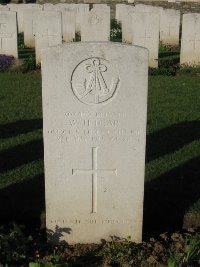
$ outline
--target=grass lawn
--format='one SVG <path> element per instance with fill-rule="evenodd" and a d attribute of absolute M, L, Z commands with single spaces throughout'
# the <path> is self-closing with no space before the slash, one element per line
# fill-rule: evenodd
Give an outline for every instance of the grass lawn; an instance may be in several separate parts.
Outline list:
<path fill-rule="evenodd" d="M 144 233 L 152 233 L 156 230 L 161 231 L 180 228 L 182 226 L 184 214 L 188 212 L 193 214 L 200 213 L 200 110 L 199 106 L 200 100 L 200 77 L 183 76 L 179 77 L 165 76 L 151 76 L 149 82 L 148 115 L 146 173 L 144 211 Z M 44 178 L 43 155 L 41 77 L 39 73 L 31 74 L 12 74 L 2 73 L 0 77 L 0 105 L 1 109 L 0 118 L 0 135 L 1 139 L 0 146 L 0 204 L 1 223 L 11 220 L 32 224 L 39 224 L 41 211 L 44 210 Z"/>

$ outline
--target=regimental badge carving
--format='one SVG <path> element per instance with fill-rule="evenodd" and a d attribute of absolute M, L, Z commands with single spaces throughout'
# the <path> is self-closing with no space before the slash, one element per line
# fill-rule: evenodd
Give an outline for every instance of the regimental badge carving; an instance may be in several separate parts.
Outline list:
<path fill-rule="evenodd" d="M 72 74 L 71 83 L 73 92 L 78 99 L 82 102 L 86 104 L 95 105 L 106 103 L 111 100 L 117 93 L 119 85 L 119 77 L 116 70 L 112 64 L 108 61 L 104 59 L 96 57 L 94 57 L 85 60 L 78 64 L 74 70 Z"/>
<path fill-rule="evenodd" d="M 95 14 L 91 14 L 89 17 L 88 21 L 91 25 L 95 25 L 101 22 L 102 20 L 102 18 Z"/>

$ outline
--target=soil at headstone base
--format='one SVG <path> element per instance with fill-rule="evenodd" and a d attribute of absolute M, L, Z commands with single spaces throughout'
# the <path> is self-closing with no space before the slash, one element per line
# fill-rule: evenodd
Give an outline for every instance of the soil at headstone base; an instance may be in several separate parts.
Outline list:
<path fill-rule="evenodd" d="M 167 261 L 171 255 L 175 255 L 180 259 L 185 257 L 188 252 L 188 248 L 195 243 L 189 243 L 195 241 L 198 247 L 196 251 L 196 255 L 190 264 L 183 265 L 185 266 L 200 266 L 200 229 L 189 229 L 184 231 L 171 233 L 164 233 L 158 236 L 145 241 L 139 244 L 135 244 L 128 239 L 118 239 L 114 236 L 111 242 L 102 241 L 100 245 L 94 244 L 83 244 L 69 245 L 66 243 L 62 243 L 59 245 L 52 245 L 48 244 L 47 246 L 38 239 L 34 244 L 36 253 L 35 256 L 35 260 L 38 261 L 41 259 L 50 262 L 54 261 L 53 254 L 59 254 L 62 261 L 69 263 L 69 266 L 81 266 L 85 267 L 86 266 L 90 267 L 99 266 L 105 267 L 112 266 L 124 266 L 145 267 L 150 266 L 163 267 L 167 266 Z M 44 233 L 42 235 L 44 238 Z"/>

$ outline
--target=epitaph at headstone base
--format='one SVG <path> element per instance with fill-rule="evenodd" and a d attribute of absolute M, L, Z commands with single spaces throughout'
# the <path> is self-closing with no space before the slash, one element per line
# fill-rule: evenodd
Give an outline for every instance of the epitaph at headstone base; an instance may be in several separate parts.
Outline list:
<path fill-rule="evenodd" d="M 102 239 L 109 240 L 110 236 L 117 236 L 121 238 L 131 236 L 133 241 L 140 242 L 142 235 L 144 173 L 146 128 L 147 90 L 148 54 L 146 49 L 140 47 L 109 43 L 79 43 L 75 44 L 66 44 L 62 46 L 49 48 L 43 51 L 42 56 L 43 98 L 44 137 L 46 216 L 46 222 L 50 240 L 55 242 L 60 235 L 60 241 L 64 240 L 71 244 L 76 243 L 100 243 Z"/>

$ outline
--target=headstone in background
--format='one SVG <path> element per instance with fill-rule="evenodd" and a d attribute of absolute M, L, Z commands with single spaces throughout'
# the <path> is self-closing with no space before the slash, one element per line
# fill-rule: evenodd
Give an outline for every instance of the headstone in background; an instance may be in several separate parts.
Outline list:
<path fill-rule="evenodd" d="M 179 44 L 179 40 L 180 22 L 180 12 L 179 10 L 167 9 L 162 9 L 161 13 L 160 14 L 160 41 L 164 44 L 168 44 L 174 46 L 178 46 Z"/>
<path fill-rule="evenodd" d="M 56 6 L 56 10 L 61 12 L 62 14 L 62 31 L 63 41 L 68 42 L 70 42 L 74 40 L 75 39 L 76 23 L 76 5 L 74 4 L 57 4 Z"/>
<path fill-rule="evenodd" d="M 138 12 L 149 12 L 156 13 L 160 14 L 160 13 L 163 8 L 161 7 L 148 5 L 142 4 L 136 4 L 135 6 L 135 10 Z"/>
<path fill-rule="evenodd" d="M 194 66 L 196 65 L 200 65 L 200 14 L 194 13 L 190 13 L 192 14 L 183 14 L 182 27 L 181 50 L 180 59 L 180 63 L 182 64 Z"/>
<path fill-rule="evenodd" d="M 38 14 L 38 12 L 42 10 L 42 6 L 40 6 L 38 5 L 37 7 L 25 9 L 24 12 L 23 18 L 24 26 L 23 25 L 24 33 L 24 43 L 27 47 L 31 47 L 31 48 L 35 47 L 35 38 L 36 26 L 36 22 Z"/>
<path fill-rule="evenodd" d="M 110 7 L 105 8 L 91 9 L 90 12 L 86 13 L 82 21 L 81 30 L 81 41 L 109 41 L 110 37 Z"/>
<path fill-rule="evenodd" d="M 36 49 L 36 63 L 40 63 L 41 59 L 41 49 L 53 46 L 58 46 L 56 45 L 62 44 L 62 37 L 61 16 L 61 12 L 55 11 L 39 11 L 38 14 L 36 25 L 35 43 Z"/>
<path fill-rule="evenodd" d="M 9 7 L 10 11 L 13 11 L 17 13 L 17 23 L 18 33 L 22 33 L 23 31 L 23 13 L 24 5 L 26 4 L 8 4 L 7 6 Z"/>
<path fill-rule="evenodd" d="M 88 13 L 89 11 L 89 4 L 77 4 L 76 7 L 76 33 L 82 34 L 81 33 L 81 28 L 83 21 L 83 20 Z"/>
<path fill-rule="evenodd" d="M 155 68 L 159 67 L 158 66 L 158 62 L 159 42 L 159 14 L 155 13 L 145 12 L 141 13 L 139 12 L 135 12 L 132 17 L 133 19 L 132 24 L 133 22 L 133 44 L 147 48 L 149 51 L 149 66 Z"/>
<path fill-rule="evenodd" d="M 0 54 L 11 55 L 15 57 L 16 58 L 18 58 L 18 54 L 17 37 L 17 21 L 16 12 L 8 11 L 0 11 Z"/>
<path fill-rule="evenodd" d="M 117 23 L 121 23 L 121 17 L 122 19 L 121 11 L 125 5 L 126 4 L 116 4 L 115 15 L 115 19 L 119 22 Z"/>
<path fill-rule="evenodd" d="M 77 243 L 100 243 L 103 239 L 108 240 L 112 235 L 122 238 L 130 236 L 133 241 L 140 242 L 142 237 L 144 173 L 145 155 L 147 96 L 148 70 L 148 51 L 140 47 L 111 43 L 99 43 L 68 43 L 63 46 L 46 49 L 42 53 L 43 115 L 43 123 L 46 205 L 46 222 L 50 240 L 55 242 L 60 232 L 60 241 L 65 240 L 70 244 Z"/>
<path fill-rule="evenodd" d="M 110 6 L 109 6 L 106 4 L 93 4 L 93 10 L 96 12 L 104 12 L 109 14 L 109 18 L 110 18 L 110 14 L 111 10 L 110 11 Z M 108 36 L 110 39 L 110 24 L 109 22 L 108 31 Z"/>
<path fill-rule="evenodd" d="M 0 11 L 9 11 L 9 7 L 6 5 L 0 5 Z"/>
<path fill-rule="evenodd" d="M 121 9 L 119 13 L 120 14 L 120 18 L 122 31 L 122 42 L 125 43 L 132 43 L 133 39 L 133 29 L 132 20 L 132 16 L 134 12 L 134 8 L 133 6 L 125 5 L 120 7 L 122 8 Z"/>
<path fill-rule="evenodd" d="M 56 5 L 50 3 L 46 3 L 44 4 L 43 5 L 43 10 L 46 11 L 56 11 Z"/>

